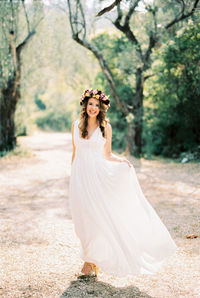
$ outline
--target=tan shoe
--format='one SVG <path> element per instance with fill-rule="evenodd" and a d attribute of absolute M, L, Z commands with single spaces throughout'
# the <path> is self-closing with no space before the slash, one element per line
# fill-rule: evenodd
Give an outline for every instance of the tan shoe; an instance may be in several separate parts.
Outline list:
<path fill-rule="evenodd" d="M 86 262 L 83 267 L 81 271 L 83 274 L 84 275 L 79 275 L 79 277 L 82 276 L 94 276 L 96 277 L 98 273 L 98 268 L 95 264 Z M 84 270 L 86 266 L 86 268 L 90 267 L 90 268 L 89 272 L 87 269 L 85 273 L 85 270 Z"/>

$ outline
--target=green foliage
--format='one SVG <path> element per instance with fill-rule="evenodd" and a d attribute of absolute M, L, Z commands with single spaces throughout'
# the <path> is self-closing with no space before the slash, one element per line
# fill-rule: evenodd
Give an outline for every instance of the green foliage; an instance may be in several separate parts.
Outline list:
<path fill-rule="evenodd" d="M 200 143 L 200 132 L 199 128 L 200 114 L 200 50 L 200 24 L 193 25 L 191 21 L 187 27 L 178 31 L 176 37 L 165 46 L 159 55 L 160 63 L 155 64 L 153 70 L 158 73 L 148 84 L 146 89 L 145 122 L 144 136 L 145 142 L 144 152 L 150 152 L 156 154 L 161 154 L 168 157 L 178 157 L 183 152 L 196 152 Z"/>
<path fill-rule="evenodd" d="M 46 108 L 46 106 L 41 99 L 37 96 L 35 98 L 35 104 L 37 105 L 38 109 L 43 110 L 47 109 Z"/>
<path fill-rule="evenodd" d="M 71 125 L 73 112 L 72 112 L 74 108 L 71 102 L 72 102 L 70 98 L 66 92 L 67 86 L 65 80 L 60 78 L 54 82 L 50 85 L 47 91 L 41 91 L 41 93 L 37 92 L 35 96 L 35 102 L 34 119 L 34 123 L 40 128 L 45 130 L 64 131 L 71 129 Z"/>
<path fill-rule="evenodd" d="M 46 130 L 63 131 L 70 130 L 71 128 L 71 124 L 72 120 L 71 118 L 71 114 L 66 112 L 64 110 L 62 114 L 59 110 L 59 113 L 56 113 L 52 111 L 52 112 L 45 113 L 45 114 L 37 118 L 35 122 L 36 122 L 37 126 L 41 128 L 42 129 Z"/>

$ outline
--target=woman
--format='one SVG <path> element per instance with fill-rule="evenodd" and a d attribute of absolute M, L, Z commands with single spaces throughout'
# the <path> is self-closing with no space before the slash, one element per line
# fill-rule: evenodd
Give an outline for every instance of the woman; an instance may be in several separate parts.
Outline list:
<path fill-rule="evenodd" d="M 157 272 L 168 257 L 175 253 L 177 247 L 166 228 L 155 211 L 144 196 L 140 186 L 133 166 L 127 159 L 118 157 L 111 152 L 112 136 L 112 128 L 106 116 L 106 112 L 110 105 L 109 99 L 102 91 L 90 89 L 86 89 L 80 100 L 81 108 L 80 117 L 72 125 L 72 139 L 73 149 L 69 196 L 71 212 L 76 234 L 80 240 L 81 246 L 81 257 L 84 262 L 81 272 L 85 275 L 93 275 L 97 276 L 98 268 L 102 269 L 104 272 L 120 276 L 140 274 L 151 274 Z"/>

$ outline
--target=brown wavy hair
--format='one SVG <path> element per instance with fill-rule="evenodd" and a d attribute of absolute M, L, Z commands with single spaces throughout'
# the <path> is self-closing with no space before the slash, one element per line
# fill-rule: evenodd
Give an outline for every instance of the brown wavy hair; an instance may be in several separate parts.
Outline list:
<path fill-rule="evenodd" d="M 79 125 L 78 126 L 81 132 L 81 136 L 82 138 L 86 138 L 88 135 L 87 127 L 88 123 L 87 105 L 90 98 L 86 98 L 81 106 L 80 119 Z M 97 120 L 102 133 L 102 135 L 105 139 L 106 137 L 106 130 L 105 128 L 110 119 L 106 118 L 106 110 L 107 106 L 100 100 L 99 99 L 100 109 L 100 110 L 97 116 Z"/>

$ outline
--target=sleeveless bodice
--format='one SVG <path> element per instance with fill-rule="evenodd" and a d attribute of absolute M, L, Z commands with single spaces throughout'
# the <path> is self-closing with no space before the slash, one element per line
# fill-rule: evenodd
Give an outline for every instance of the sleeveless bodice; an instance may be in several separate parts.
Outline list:
<path fill-rule="evenodd" d="M 83 139 L 80 135 L 80 130 L 78 126 L 80 121 L 81 120 L 77 119 L 74 124 L 74 141 L 76 148 L 76 152 L 77 156 L 84 154 L 89 154 L 91 153 L 95 155 L 96 156 L 103 157 L 104 150 L 104 146 L 106 142 L 106 140 L 103 136 L 100 127 L 98 126 L 92 134 L 89 139 Z"/>

